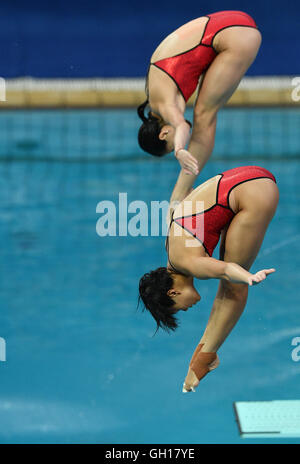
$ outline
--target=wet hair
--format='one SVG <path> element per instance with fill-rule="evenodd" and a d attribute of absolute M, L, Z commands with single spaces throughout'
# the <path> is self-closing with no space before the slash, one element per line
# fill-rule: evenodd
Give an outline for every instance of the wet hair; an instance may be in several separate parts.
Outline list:
<path fill-rule="evenodd" d="M 156 333 L 160 327 L 167 332 L 174 331 L 178 326 L 177 320 L 174 316 L 174 311 L 173 307 L 175 303 L 167 293 L 173 286 L 173 279 L 171 274 L 166 267 L 161 267 L 146 274 L 140 279 L 139 286 L 139 301 L 142 300 L 145 306 L 143 310 L 147 309 L 151 314 L 157 323 Z"/>
<path fill-rule="evenodd" d="M 137 108 L 138 115 L 143 122 L 139 130 L 138 135 L 138 142 L 141 148 L 152 155 L 160 157 L 167 153 L 167 140 L 160 140 L 159 137 L 160 132 L 163 125 L 162 120 L 154 116 L 149 111 L 148 116 L 145 116 L 145 109 L 148 103 L 148 99 Z"/>

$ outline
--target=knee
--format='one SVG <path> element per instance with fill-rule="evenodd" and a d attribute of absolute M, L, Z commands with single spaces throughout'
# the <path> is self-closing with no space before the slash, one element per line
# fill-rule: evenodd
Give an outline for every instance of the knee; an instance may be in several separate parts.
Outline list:
<path fill-rule="evenodd" d="M 203 102 L 199 99 L 197 102 L 197 104 L 194 109 L 194 125 L 200 124 L 205 125 L 209 125 L 214 119 L 216 115 L 217 111 L 217 107 L 215 103 L 207 101 Z"/>
<path fill-rule="evenodd" d="M 247 299 L 248 293 L 248 284 L 241 284 L 233 283 L 228 281 L 222 280 L 222 284 L 221 286 L 223 295 L 227 298 L 233 299 L 236 300 L 243 301 Z"/>
<path fill-rule="evenodd" d="M 205 131 L 206 135 L 209 130 L 214 130 L 216 123 L 217 108 L 211 105 L 207 104 L 199 104 L 199 101 L 194 111 L 192 136 L 197 138 L 198 134 L 202 136 Z"/>

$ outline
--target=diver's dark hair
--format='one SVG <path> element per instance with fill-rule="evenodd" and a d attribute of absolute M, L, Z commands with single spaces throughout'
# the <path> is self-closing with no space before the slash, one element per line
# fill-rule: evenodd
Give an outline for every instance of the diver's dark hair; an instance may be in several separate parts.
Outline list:
<path fill-rule="evenodd" d="M 160 328 L 168 332 L 173 331 L 179 326 L 177 320 L 174 316 L 172 307 L 173 307 L 175 303 L 167 293 L 173 286 L 173 279 L 171 274 L 166 267 L 161 267 L 146 274 L 140 279 L 139 286 L 139 301 L 142 300 L 146 308 L 151 313 L 157 324 L 156 332 Z"/>
<path fill-rule="evenodd" d="M 141 148 L 152 155 L 160 157 L 167 153 L 167 144 L 166 140 L 160 140 L 159 136 L 162 126 L 161 120 L 151 114 L 151 112 L 148 113 L 148 118 L 145 114 L 145 109 L 148 103 L 148 99 L 137 108 L 138 115 L 143 122 L 139 130 L 138 135 L 138 141 Z"/>

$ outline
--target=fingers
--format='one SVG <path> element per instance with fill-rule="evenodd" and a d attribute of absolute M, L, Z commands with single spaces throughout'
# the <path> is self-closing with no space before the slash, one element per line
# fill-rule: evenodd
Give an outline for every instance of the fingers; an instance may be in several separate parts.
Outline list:
<path fill-rule="evenodd" d="M 188 163 L 184 163 L 184 164 L 183 168 L 185 173 L 189 174 L 198 175 L 199 173 L 198 165 Z"/>
<path fill-rule="evenodd" d="M 195 175 L 194 172 L 191 171 L 185 168 L 183 169 L 185 174 L 191 175 Z"/>
<path fill-rule="evenodd" d="M 266 269 L 259 271 L 255 274 L 250 277 L 248 283 L 250 286 L 255 285 L 266 279 L 267 276 L 272 273 L 276 272 L 277 271 L 273 268 L 271 269 Z"/>
<path fill-rule="evenodd" d="M 257 273 L 256 272 L 254 279 L 253 279 L 255 283 L 258 283 L 262 281 L 266 278 L 266 274 L 262 271 L 261 271 Z"/>
<path fill-rule="evenodd" d="M 182 149 L 177 152 L 178 153 L 177 157 L 179 161 L 181 166 L 185 173 L 190 174 L 198 175 L 199 173 L 199 167 L 198 162 L 194 156 L 190 154 L 187 150 Z"/>
<path fill-rule="evenodd" d="M 256 274 L 251 277 L 250 276 L 249 282 L 249 286 L 257 285 L 258 284 L 263 280 L 266 279 L 262 277 L 257 275 L 258 274 Z"/>
<path fill-rule="evenodd" d="M 192 171 L 195 175 L 198 175 L 199 173 L 199 167 L 197 161 L 191 156 L 192 157 L 188 160 L 189 162 L 189 166 Z"/>
<path fill-rule="evenodd" d="M 198 171 L 198 167 L 199 168 L 197 160 L 191 155 L 190 155 L 188 159 L 189 164 L 197 171 Z"/>

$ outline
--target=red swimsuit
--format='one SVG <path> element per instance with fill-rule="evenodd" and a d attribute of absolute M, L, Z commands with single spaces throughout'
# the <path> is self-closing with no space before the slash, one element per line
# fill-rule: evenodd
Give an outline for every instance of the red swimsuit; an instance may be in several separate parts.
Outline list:
<path fill-rule="evenodd" d="M 217 53 L 213 47 L 213 40 L 218 32 L 226 28 L 234 26 L 241 26 L 257 28 L 255 21 L 246 13 L 239 11 L 223 11 L 207 15 L 208 21 L 205 27 L 203 35 L 199 44 L 193 48 L 177 55 L 151 63 L 153 65 L 165 72 L 175 83 L 186 101 L 188 100 L 195 90 L 198 84 L 199 77 L 208 67 L 214 59 Z"/>
<path fill-rule="evenodd" d="M 272 173 L 262 167 L 254 166 L 244 166 L 228 170 L 222 173 L 217 185 L 216 198 L 216 203 L 210 208 L 200 213 L 196 213 L 188 216 L 172 219 L 170 226 L 171 227 L 173 221 L 182 227 L 201 242 L 207 253 L 212 256 L 214 250 L 218 243 L 222 229 L 229 223 L 235 214 L 230 207 L 229 202 L 229 196 L 231 191 L 239 184 L 252 180 L 262 178 L 271 178 L 276 184 L 276 180 Z M 196 220 L 202 215 L 203 221 Z M 168 252 L 168 236 L 166 246 Z M 198 227 L 204 225 L 204 229 Z M 170 263 L 174 270 L 176 270 Z"/>

